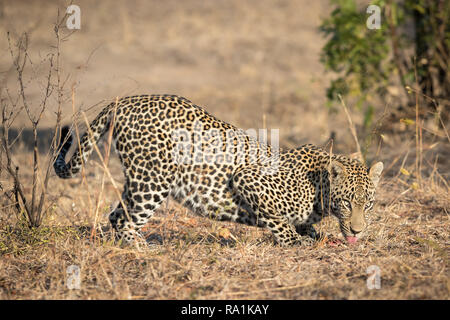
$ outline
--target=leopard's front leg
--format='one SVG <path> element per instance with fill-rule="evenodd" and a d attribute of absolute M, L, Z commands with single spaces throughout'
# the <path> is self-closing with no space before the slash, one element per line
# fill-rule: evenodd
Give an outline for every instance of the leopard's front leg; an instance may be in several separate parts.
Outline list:
<path fill-rule="evenodd" d="M 310 224 L 300 224 L 302 225 L 297 225 L 295 228 L 297 233 L 301 235 L 302 236 L 307 236 L 317 241 L 318 240 L 321 238 L 321 234 L 315 230 L 315 228 Z"/>
<path fill-rule="evenodd" d="M 266 216 L 260 219 L 265 222 L 267 229 L 271 230 L 277 243 L 283 246 L 295 246 L 299 245 L 306 246 L 310 246 L 314 244 L 314 238 L 308 235 L 302 235 L 298 233 L 295 227 L 286 220 L 283 216 L 275 215 L 269 215 L 271 216 L 264 215 Z"/>
<path fill-rule="evenodd" d="M 288 182 L 290 172 L 282 168 L 278 168 L 277 173 L 270 175 L 261 173 L 261 167 L 257 165 L 252 165 L 239 168 L 234 174 L 232 186 L 242 199 L 248 204 L 262 224 L 272 231 L 275 238 L 276 242 L 283 246 L 304 245 L 313 245 L 314 239 L 309 236 L 303 236 L 297 232 L 294 225 L 289 222 L 286 216 L 280 213 L 279 203 L 283 200 L 283 196 L 291 192 L 290 188 L 291 184 Z M 285 208 L 283 211 L 287 212 L 292 208 Z"/>

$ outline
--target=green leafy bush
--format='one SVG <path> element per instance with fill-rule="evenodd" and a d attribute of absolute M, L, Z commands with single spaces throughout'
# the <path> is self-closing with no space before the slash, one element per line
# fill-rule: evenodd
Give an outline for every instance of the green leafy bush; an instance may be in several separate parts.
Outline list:
<path fill-rule="evenodd" d="M 431 113 L 440 112 L 443 119 L 447 119 L 450 102 L 450 0 L 416 0 L 392 1 L 384 0 L 372 1 L 370 5 L 377 5 L 380 9 L 380 29 L 368 29 L 366 22 L 370 15 L 366 11 L 367 7 L 358 7 L 354 0 L 330 0 L 331 4 L 335 7 L 330 16 L 322 22 L 320 29 L 327 37 L 327 42 L 323 48 L 321 59 L 327 70 L 335 72 L 337 76 L 330 84 L 327 95 L 331 106 L 340 93 L 343 97 L 353 98 L 358 109 L 365 113 L 364 127 L 369 128 L 376 106 L 384 108 L 384 104 L 375 103 L 386 98 L 388 89 L 395 87 L 402 99 L 401 117 L 407 117 L 414 113 L 415 95 L 411 93 L 411 88 L 419 92 L 425 107 L 431 109 Z"/>

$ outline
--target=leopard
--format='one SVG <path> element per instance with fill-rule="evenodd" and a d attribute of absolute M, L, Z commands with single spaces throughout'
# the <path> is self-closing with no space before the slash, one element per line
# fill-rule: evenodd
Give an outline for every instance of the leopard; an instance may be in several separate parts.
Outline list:
<path fill-rule="evenodd" d="M 109 214 L 109 220 L 116 240 L 122 243 L 132 243 L 140 239 L 145 241 L 141 230 L 162 204 L 170 197 L 197 215 L 221 221 L 229 221 L 269 229 L 276 243 L 281 246 L 311 246 L 321 237 L 314 226 L 326 216 L 337 217 L 341 234 L 350 243 L 362 237 L 368 225 L 369 217 L 374 205 L 375 193 L 383 168 L 383 162 L 377 162 L 369 168 L 357 159 L 328 152 L 323 148 L 310 144 L 290 149 L 282 148 L 217 118 L 181 95 L 153 94 L 124 97 L 108 103 L 88 126 L 88 130 L 74 144 L 75 136 L 73 128 L 66 126 L 61 129 L 59 146 L 53 166 L 57 177 L 65 179 L 73 178 L 80 172 L 101 137 L 110 132 L 113 145 L 122 166 L 125 181 L 120 201 Z M 73 145 L 77 145 L 69 161 L 64 160 Z"/>

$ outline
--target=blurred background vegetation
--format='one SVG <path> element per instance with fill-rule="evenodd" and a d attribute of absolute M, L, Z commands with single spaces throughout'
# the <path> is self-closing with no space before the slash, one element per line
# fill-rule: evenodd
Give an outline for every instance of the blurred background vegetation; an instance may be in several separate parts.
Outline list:
<path fill-rule="evenodd" d="M 374 125 L 374 116 L 376 109 L 388 107 L 389 113 L 388 121 L 383 125 L 394 124 L 401 121 L 410 125 L 416 121 L 416 115 L 425 120 L 432 117 L 439 127 L 449 120 L 450 91 L 450 0 L 404 0 L 400 1 L 386 0 L 371 1 L 370 4 L 380 6 L 380 29 L 371 29 L 366 26 L 366 22 L 370 15 L 366 10 L 368 6 L 366 1 L 358 3 L 354 0 L 330 0 L 334 8 L 329 17 L 323 19 L 320 29 L 328 39 L 321 53 L 321 60 L 328 71 L 336 72 L 337 76 L 330 81 L 327 91 L 328 104 L 332 109 L 339 101 L 339 95 L 353 102 L 364 116 L 363 127 L 366 132 L 370 131 Z M 416 101 L 420 106 L 420 110 L 416 110 Z"/>

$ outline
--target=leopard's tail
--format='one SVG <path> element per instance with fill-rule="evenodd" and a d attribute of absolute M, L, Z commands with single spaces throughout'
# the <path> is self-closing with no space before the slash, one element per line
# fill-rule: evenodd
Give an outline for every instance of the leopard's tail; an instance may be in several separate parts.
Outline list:
<path fill-rule="evenodd" d="M 81 137 L 79 146 L 72 156 L 68 163 L 65 162 L 65 157 L 69 150 L 74 140 L 68 127 L 61 128 L 61 138 L 58 150 L 60 150 L 53 165 L 56 174 L 61 178 L 66 179 L 74 177 L 81 169 L 83 164 L 92 152 L 95 144 L 109 129 L 111 121 L 112 110 L 116 103 L 111 103 L 103 109 L 100 113 L 90 124 L 90 129 Z"/>

